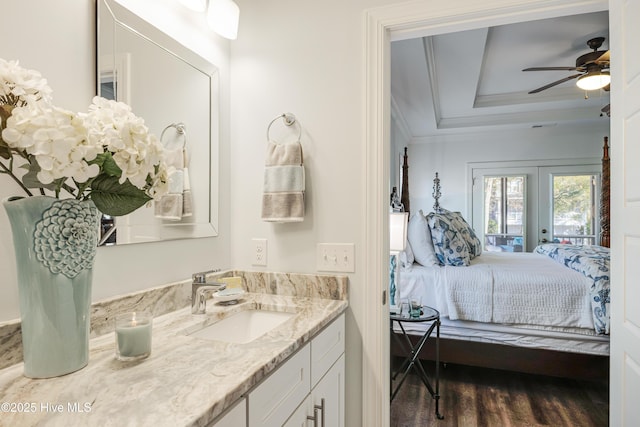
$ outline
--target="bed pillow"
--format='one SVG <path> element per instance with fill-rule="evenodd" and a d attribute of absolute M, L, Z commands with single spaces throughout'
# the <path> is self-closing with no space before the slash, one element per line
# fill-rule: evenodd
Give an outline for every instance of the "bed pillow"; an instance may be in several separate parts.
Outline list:
<path fill-rule="evenodd" d="M 468 266 L 470 262 L 469 248 L 465 240 L 449 218 L 444 214 L 434 213 L 430 213 L 427 218 L 431 233 L 433 245 L 437 259 L 442 265 L 459 266 Z"/>
<path fill-rule="evenodd" d="M 448 218 L 464 239 L 468 246 L 469 250 L 470 260 L 482 254 L 482 245 L 479 239 L 473 229 L 460 213 L 461 212 L 453 212 L 447 211 L 442 213 Z"/>
<path fill-rule="evenodd" d="M 416 262 L 426 267 L 437 265 L 439 265 L 434 249 L 429 225 L 421 210 L 412 216 L 408 224 L 407 235 L 408 242 Z"/>
<path fill-rule="evenodd" d="M 406 246 L 404 251 L 400 252 L 399 257 L 401 265 L 404 268 L 410 268 L 413 263 L 414 263 L 415 259 L 410 243 L 407 240 Z"/>

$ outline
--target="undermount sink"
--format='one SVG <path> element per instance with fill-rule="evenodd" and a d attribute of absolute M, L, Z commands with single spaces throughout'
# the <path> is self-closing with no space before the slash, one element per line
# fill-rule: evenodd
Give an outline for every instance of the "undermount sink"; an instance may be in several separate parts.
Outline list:
<path fill-rule="evenodd" d="M 212 324 L 205 322 L 190 328 L 185 331 L 186 335 L 202 339 L 244 344 L 252 341 L 260 337 L 283 323 L 295 315 L 294 313 L 259 310 L 245 310 L 233 314 L 218 321 Z"/>

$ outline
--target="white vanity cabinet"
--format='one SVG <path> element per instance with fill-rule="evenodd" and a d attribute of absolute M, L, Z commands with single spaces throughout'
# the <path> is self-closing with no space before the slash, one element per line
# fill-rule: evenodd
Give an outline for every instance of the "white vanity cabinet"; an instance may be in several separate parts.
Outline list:
<path fill-rule="evenodd" d="M 311 393 L 298 408 L 284 425 L 284 427 L 344 427 L 344 406 L 345 402 L 344 395 L 344 355 L 343 353 L 331 368 L 314 388 Z"/>
<path fill-rule="evenodd" d="M 342 314 L 251 392 L 248 396 L 248 427 L 313 426 L 340 427 L 344 426 L 344 337 L 345 333 L 344 314 Z M 317 416 L 316 421 L 306 418 L 314 416 L 314 412 Z M 314 410 L 314 404 L 319 408 Z"/>
<path fill-rule="evenodd" d="M 246 426 L 247 422 L 247 405 L 246 398 L 242 398 L 239 402 L 220 418 L 213 423 L 208 426 L 210 427 L 233 427 Z"/>

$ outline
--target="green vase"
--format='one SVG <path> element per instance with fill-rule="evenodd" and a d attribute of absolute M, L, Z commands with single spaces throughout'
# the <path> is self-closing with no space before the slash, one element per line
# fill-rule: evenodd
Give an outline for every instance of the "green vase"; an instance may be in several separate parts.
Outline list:
<path fill-rule="evenodd" d="M 16 260 L 20 307 L 24 365 L 24 375 L 31 378 L 49 378 L 73 372 L 88 365 L 92 272 L 98 239 L 100 213 L 91 201 L 63 200 L 45 196 L 10 198 L 2 201 L 8 215 L 12 231 Z"/>

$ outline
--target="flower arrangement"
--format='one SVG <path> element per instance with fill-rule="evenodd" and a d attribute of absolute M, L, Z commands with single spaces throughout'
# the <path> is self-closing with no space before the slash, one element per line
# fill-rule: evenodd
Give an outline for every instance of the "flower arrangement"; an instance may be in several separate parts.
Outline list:
<path fill-rule="evenodd" d="M 102 213 L 113 216 L 127 215 L 150 201 L 166 194 L 168 187 L 168 171 L 163 155 L 163 147 L 145 125 L 144 120 L 134 115 L 127 104 L 95 96 L 87 113 L 75 113 L 52 105 L 51 90 L 39 72 L 22 68 L 17 62 L 0 59 L 0 172 L 9 175 L 30 197 L 34 188 L 41 196 L 51 192 L 57 199 L 66 194 L 79 200 L 91 200 Z M 26 169 L 24 174 L 17 174 L 17 168 Z"/>

